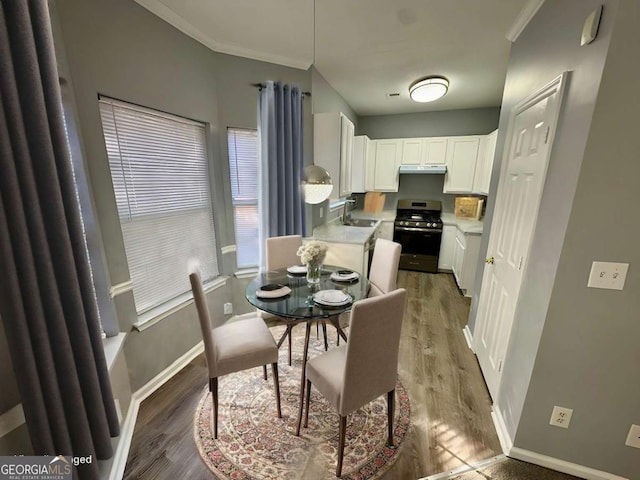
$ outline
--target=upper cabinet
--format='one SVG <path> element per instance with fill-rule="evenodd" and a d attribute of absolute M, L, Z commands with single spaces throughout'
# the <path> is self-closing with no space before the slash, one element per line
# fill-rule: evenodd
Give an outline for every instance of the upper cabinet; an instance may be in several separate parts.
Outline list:
<path fill-rule="evenodd" d="M 423 138 L 409 138 L 402 140 L 402 144 L 401 165 L 420 165 L 422 162 Z"/>
<path fill-rule="evenodd" d="M 365 135 L 354 136 L 354 142 L 353 155 L 351 163 L 351 187 L 352 193 L 363 193 L 367 191 L 373 190 L 373 168 L 368 168 L 370 160 L 370 153 L 372 146 L 372 141 Z"/>
<path fill-rule="evenodd" d="M 486 136 L 481 138 L 480 149 L 477 161 L 473 185 L 473 193 L 488 195 L 490 186 L 491 177 L 495 154 L 498 130 L 495 131 Z"/>
<path fill-rule="evenodd" d="M 448 141 L 448 137 L 431 137 L 427 138 L 412 138 L 402 139 L 402 148 L 401 165 L 441 165 L 446 163 L 446 156 Z"/>
<path fill-rule="evenodd" d="M 446 156 L 447 174 L 446 172 L 443 193 L 472 193 L 476 166 L 479 150 L 480 136 L 462 136 L 458 137 L 449 137 Z"/>
<path fill-rule="evenodd" d="M 369 162 L 373 169 L 373 191 L 392 192 L 397 192 L 399 183 L 399 168 L 402 155 L 402 139 L 388 139 L 386 140 L 377 140 L 374 142 L 375 146 L 374 150 L 375 152 L 373 162 Z"/>
<path fill-rule="evenodd" d="M 329 173 L 333 181 L 333 189 L 329 197 L 334 199 L 351 194 L 351 180 L 354 134 L 354 125 L 343 113 L 319 113 L 314 115 L 314 163 L 326 169 Z"/>

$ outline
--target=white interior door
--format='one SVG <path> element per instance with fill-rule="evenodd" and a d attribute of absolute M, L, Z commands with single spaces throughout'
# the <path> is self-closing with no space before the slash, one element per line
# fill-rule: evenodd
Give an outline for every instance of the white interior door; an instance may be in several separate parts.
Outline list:
<path fill-rule="evenodd" d="M 565 73 L 514 107 L 509 122 L 508 138 L 505 147 L 495 209 L 492 224 L 478 307 L 473 345 L 489 390 L 494 399 L 497 395 L 522 279 L 535 226 L 553 139 L 567 74 Z"/>

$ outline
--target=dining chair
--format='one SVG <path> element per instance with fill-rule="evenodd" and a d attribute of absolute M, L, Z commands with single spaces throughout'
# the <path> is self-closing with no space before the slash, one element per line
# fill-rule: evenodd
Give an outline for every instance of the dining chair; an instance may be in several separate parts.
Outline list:
<path fill-rule="evenodd" d="M 263 366 L 264 377 L 266 381 L 266 365 L 271 363 L 272 367 L 278 419 L 282 417 L 281 410 L 278 371 L 278 348 L 272 335 L 264 322 L 261 318 L 256 317 L 225 324 L 212 329 L 209 311 L 199 275 L 192 272 L 189 277 L 201 327 L 209 376 L 209 389 L 212 394 L 214 425 L 214 438 L 218 438 L 218 378 L 224 375 L 241 371 L 256 367 Z"/>
<path fill-rule="evenodd" d="M 302 235 L 289 235 L 285 236 L 270 237 L 266 239 L 266 245 L 265 266 L 267 270 L 274 270 L 300 264 L 300 259 L 297 254 L 298 249 L 302 244 Z M 286 330 L 278 341 L 278 348 L 288 337 L 288 364 L 292 366 L 292 338 L 291 331 L 296 322 L 286 318 L 277 316 L 264 311 L 258 310 L 259 315 L 266 321 L 277 322 L 286 326 Z M 326 324 L 322 323 L 326 351 L 328 346 L 326 331 Z"/>
<path fill-rule="evenodd" d="M 391 292 L 355 302 L 351 311 L 350 334 L 348 343 L 324 353 L 309 360 L 306 367 L 306 409 L 304 427 L 308 426 L 311 384 L 315 387 L 337 411 L 340 417 L 339 430 L 339 446 L 336 473 L 337 478 L 341 476 L 346 437 L 347 416 L 381 395 L 387 393 L 387 412 L 388 432 L 387 445 L 393 446 L 393 422 L 395 394 L 400 336 L 406 298 L 406 289 L 398 289 Z"/>
<path fill-rule="evenodd" d="M 375 243 L 374 252 L 369 273 L 370 290 L 368 296 L 372 297 L 384 294 L 395 290 L 396 286 L 401 249 L 401 244 L 388 240 L 378 238 Z"/>

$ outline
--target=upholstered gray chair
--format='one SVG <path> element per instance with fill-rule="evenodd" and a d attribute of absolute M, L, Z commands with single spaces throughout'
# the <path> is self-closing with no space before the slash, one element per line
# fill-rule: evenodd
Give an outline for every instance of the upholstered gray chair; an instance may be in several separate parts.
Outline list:
<path fill-rule="evenodd" d="M 372 297 L 387 293 L 395 289 L 396 285 L 401 249 L 401 244 L 384 239 L 377 239 L 375 244 L 373 257 L 369 274 L 370 288 L 368 296 Z"/>
<path fill-rule="evenodd" d="M 337 478 L 341 476 L 345 444 L 347 415 L 383 394 L 387 394 L 388 437 L 387 444 L 393 445 L 393 413 L 400 336 L 406 298 L 406 290 L 398 289 L 391 292 L 355 302 L 351 311 L 350 336 L 347 344 L 324 353 L 309 360 L 306 367 L 306 410 L 304 424 L 307 428 L 310 404 L 310 392 L 312 383 L 337 411 L 340 417 L 339 434 L 339 446 L 336 473 Z"/>
<path fill-rule="evenodd" d="M 302 237 L 298 235 L 283 236 L 271 237 L 266 239 L 266 245 L 265 266 L 267 270 L 274 270 L 300 264 L 300 259 L 297 255 L 298 248 L 302 245 Z M 266 321 L 279 323 L 286 325 L 286 330 L 277 343 L 279 348 L 288 337 L 288 364 L 292 365 L 292 338 L 291 331 L 296 322 L 289 319 L 277 316 L 264 311 L 258 310 L 258 314 Z M 327 348 L 326 325 L 323 321 L 323 330 L 325 341 L 325 351 Z"/>
<path fill-rule="evenodd" d="M 271 363 L 273 375 L 276 400 L 277 416 L 281 418 L 281 411 L 278 372 L 278 348 L 272 335 L 262 319 L 257 317 L 230 323 L 212 329 L 209 311 L 198 273 L 191 273 L 190 280 L 202 332 L 209 375 L 209 389 L 212 394 L 214 425 L 214 438 L 218 437 L 218 377 L 263 365 L 264 377 L 266 381 L 266 365 Z"/>

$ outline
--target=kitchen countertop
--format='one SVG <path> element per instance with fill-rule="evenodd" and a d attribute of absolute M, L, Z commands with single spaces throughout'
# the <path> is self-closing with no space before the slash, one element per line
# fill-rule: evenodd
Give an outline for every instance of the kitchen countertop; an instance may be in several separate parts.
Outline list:
<path fill-rule="evenodd" d="M 366 212 L 360 209 L 355 209 L 348 212 L 352 218 L 363 219 L 368 219 L 386 221 L 394 221 L 396 216 L 396 210 L 384 210 L 380 212 L 376 213 Z"/>
<path fill-rule="evenodd" d="M 367 243 L 379 225 L 378 221 L 374 227 L 359 227 L 342 225 L 337 221 L 316 227 L 313 231 L 313 238 L 317 240 L 329 242 L 357 244 L 363 245 Z M 360 217 L 363 218 L 374 218 L 370 217 Z"/>
<path fill-rule="evenodd" d="M 452 213 L 441 212 L 441 219 L 444 225 L 451 225 L 455 226 L 459 229 L 465 234 L 476 235 L 481 235 L 483 232 L 483 221 L 479 220 L 470 219 L 462 218 L 458 218 Z"/>

